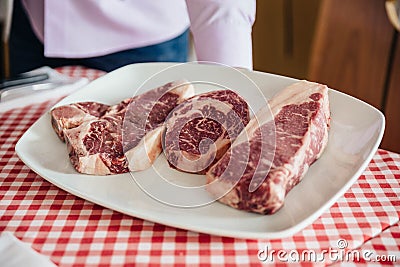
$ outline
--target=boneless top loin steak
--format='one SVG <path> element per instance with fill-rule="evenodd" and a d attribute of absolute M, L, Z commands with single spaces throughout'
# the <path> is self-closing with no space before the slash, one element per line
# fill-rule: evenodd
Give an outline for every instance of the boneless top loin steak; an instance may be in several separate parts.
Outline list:
<path fill-rule="evenodd" d="M 245 100 L 236 93 L 230 90 L 218 90 L 197 95 L 190 98 L 179 105 L 171 112 L 166 121 L 166 130 L 165 137 L 163 141 L 165 155 L 171 167 L 175 168 L 181 171 L 192 173 L 205 174 L 209 167 L 218 160 L 219 160 L 249 121 L 249 110 L 248 105 Z"/>
<path fill-rule="evenodd" d="M 111 106 L 93 102 L 78 103 L 57 107 L 51 111 L 52 123 L 53 127 L 60 138 L 66 141 L 71 162 L 78 172 L 97 175 L 115 174 L 147 169 L 161 152 L 161 135 L 163 131 L 165 118 L 173 108 L 184 100 L 194 95 L 194 88 L 184 81 L 174 81 L 129 99 L 124 100 L 117 105 Z"/>
<path fill-rule="evenodd" d="M 228 151 L 207 173 L 208 191 L 213 195 L 224 195 L 218 201 L 238 209 L 264 214 L 273 214 L 283 206 L 285 196 L 303 177 L 312 163 L 319 158 L 327 144 L 330 119 L 330 114 L 328 96 L 328 88 L 320 84 L 304 81 L 300 81 L 282 90 L 269 101 L 270 113 L 268 107 L 261 109 L 249 123 L 246 128 L 236 140 Z M 272 117 L 267 115 L 272 113 Z"/>

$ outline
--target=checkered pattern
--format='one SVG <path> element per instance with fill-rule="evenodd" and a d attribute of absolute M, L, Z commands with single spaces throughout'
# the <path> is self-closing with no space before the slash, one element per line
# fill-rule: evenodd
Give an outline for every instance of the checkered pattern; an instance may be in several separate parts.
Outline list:
<path fill-rule="evenodd" d="M 263 260 L 270 262 L 271 256 L 266 259 L 264 249 L 299 253 L 313 251 L 319 254 L 324 250 L 371 250 L 377 255 L 395 255 L 397 262 L 360 262 L 365 265 L 370 266 L 385 264 L 399 265 L 400 223 L 400 155 L 383 150 L 379 150 L 363 174 L 351 188 L 325 213 L 311 225 L 290 238 L 269 240 L 247 240 L 213 236 L 177 229 L 128 216 L 102 207 L 67 193 L 46 181 L 32 171 L 19 160 L 14 150 L 16 142 L 35 121 L 59 99 L 53 99 L 46 102 L 16 109 L 0 114 L 0 231 L 9 231 L 60 266 L 74 265 L 79 266 L 161 265 L 210 265 L 214 266 L 237 265 L 263 265 Z M 90 76 L 92 80 L 104 73 L 77 67 L 59 69 L 62 73 L 74 76 Z M 309 266 L 326 266 L 334 261 L 325 256 L 323 260 L 311 262 L 303 261 L 300 265 Z M 273 254 L 275 266 L 285 266 L 288 264 L 279 260 L 277 254 Z M 346 266 L 352 262 L 343 262 L 334 264 Z M 347 245 L 345 249 L 341 249 L 343 244 Z"/>
<path fill-rule="evenodd" d="M 85 77 L 89 79 L 89 80 L 93 80 L 105 74 L 105 72 L 99 70 L 84 68 L 86 67 L 68 66 L 64 66 L 66 67 L 57 68 L 56 70 L 65 75 L 67 75 L 71 77 Z"/>
<path fill-rule="evenodd" d="M 344 261 L 340 263 L 335 264 L 334 267 L 342 266 L 346 266 L 368 267 L 385 265 L 394 266 L 399 266 L 400 262 L 400 223 L 399 223 L 389 227 L 385 230 L 378 236 L 368 241 L 361 246 L 356 252 L 359 252 L 358 257 L 355 257 L 353 262 Z"/>

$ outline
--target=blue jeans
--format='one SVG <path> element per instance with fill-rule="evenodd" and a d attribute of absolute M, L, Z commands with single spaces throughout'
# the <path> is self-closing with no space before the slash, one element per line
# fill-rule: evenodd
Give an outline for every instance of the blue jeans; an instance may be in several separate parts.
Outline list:
<path fill-rule="evenodd" d="M 11 30 L 9 43 L 10 59 L 10 71 L 12 76 L 24 72 L 43 66 L 48 66 L 53 68 L 68 65 L 79 65 L 101 70 L 108 72 L 128 64 L 143 62 L 183 62 L 187 61 L 188 50 L 189 46 L 188 41 L 189 31 L 187 30 L 177 37 L 162 43 L 133 49 L 126 50 L 98 57 L 69 59 L 65 58 L 50 58 L 44 56 L 44 49 L 43 45 L 33 32 L 26 14 L 21 4 L 20 0 L 15 0 L 14 3 Z"/>

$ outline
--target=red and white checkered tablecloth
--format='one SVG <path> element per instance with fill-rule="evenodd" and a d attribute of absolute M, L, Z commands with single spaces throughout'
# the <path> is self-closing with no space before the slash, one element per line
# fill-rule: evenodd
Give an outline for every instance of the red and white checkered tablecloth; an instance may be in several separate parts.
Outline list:
<path fill-rule="evenodd" d="M 380 235 L 376 237 L 371 239 L 365 243 L 356 251 L 360 252 L 356 254 L 353 254 L 361 256 L 350 262 L 343 262 L 334 264 L 335 267 L 342 266 L 353 266 L 366 267 L 370 266 L 391 265 L 399 265 L 400 253 L 400 223 L 398 223 L 384 230 Z"/>
<path fill-rule="evenodd" d="M 14 109 L 0 114 L 0 232 L 8 231 L 40 253 L 47 256 L 59 266 L 81 266 L 158 265 L 200 265 L 204 266 L 247 265 L 263 265 L 273 259 L 273 265 L 286 266 L 291 261 L 302 260 L 300 265 L 323 266 L 336 262 L 334 265 L 360 265 L 364 266 L 400 265 L 400 155 L 383 150 L 378 150 L 368 167 L 353 186 L 326 212 L 311 225 L 290 238 L 267 240 L 248 240 L 220 237 L 177 229 L 128 216 L 102 207 L 65 192 L 43 179 L 32 171 L 19 160 L 14 149 L 16 142 L 31 125 L 59 99 L 52 99 L 42 103 Z M 102 75 L 102 72 L 78 67 L 64 67 L 58 71 L 73 76 L 84 76 L 94 79 Z"/>

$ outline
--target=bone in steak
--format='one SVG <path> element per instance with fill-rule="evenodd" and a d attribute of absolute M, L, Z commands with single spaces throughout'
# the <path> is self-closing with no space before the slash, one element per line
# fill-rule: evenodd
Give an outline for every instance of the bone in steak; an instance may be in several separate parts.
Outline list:
<path fill-rule="evenodd" d="M 115 174 L 129 172 L 127 161 L 124 155 L 121 139 L 121 131 L 122 121 L 120 118 L 108 117 L 95 120 L 86 121 L 77 127 L 65 130 L 65 137 L 68 151 L 71 163 L 78 172 L 87 174 L 102 175 Z"/>
<path fill-rule="evenodd" d="M 77 171 L 88 174 L 101 175 L 115 174 L 146 169 L 152 164 L 161 151 L 161 134 L 164 128 L 163 122 L 171 110 L 185 99 L 194 95 L 194 90 L 192 86 L 182 81 L 176 81 L 164 85 L 127 100 L 123 101 L 117 105 L 108 108 L 104 115 L 97 119 L 85 121 L 78 126 L 73 128 L 64 130 L 65 137 L 71 162 Z"/>
<path fill-rule="evenodd" d="M 84 122 L 94 120 L 101 118 L 106 115 L 119 116 L 123 116 L 129 103 L 131 102 L 132 98 L 128 98 L 113 106 L 96 102 L 82 102 L 74 103 L 56 107 L 51 110 L 50 115 L 53 128 L 58 136 L 62 141 L 65 141 L 63 132 L 64 130 L 74 128 L 80 125 Z"/>
<path fill-rule="evenodd" d="M 205 174 L 209 167 L 219 159 L 227 150 L 232 142 L 239 134 L 249 121 L 249 109 L 245 100 L 236 93 L 230 90 L 220 90 L 197 95 L 185 101 L 175 108 L 168 117 L 166 121 L 166 131 L 163 144 L 165 154 L 170 166 L 179 170 L 191 173 Z"/>
<path fill-rule="evenodd" d="M 273 214 L 283 206 L 285 196 L 291 189 L 301 181 L 311 164 L 319 158 L 327 144 L 330 118 L 328 95 L 328 88 L 324 85 L 305 81 L 301 81 L 286 88 L 277 94 L 269 103 L 273 116 L 266 115 L 271 114 L 268 107 L 261 109 L 233 144 L 229 151 L 207 172 L 208 191 L 215 197 L 223 196 L 218 201 L 238 209 L 264 214 Z"/>
<path fill-rule="evenodd" d="M 110 106 L 105 104 L 94 102 L 82 102 L 78 103 L 74 103 L 67 105 L 60 106 L 52 109 L 50 113 L 52 126 L 59 138 L 63 141 L 65 141 L 63 131 L 66 129 L 70 129 L 76 127 L 80 125 L 85 121 L 97 119 L 103 116 L 110 107 Z"/>

